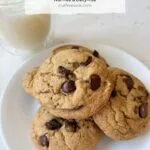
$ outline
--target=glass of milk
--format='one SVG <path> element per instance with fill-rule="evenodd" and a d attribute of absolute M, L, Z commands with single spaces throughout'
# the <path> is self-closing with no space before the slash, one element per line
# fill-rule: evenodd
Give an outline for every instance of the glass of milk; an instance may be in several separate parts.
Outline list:
<path fill-rule="evenodd" d="M 52 15 L 48 14 L 40 14 L 26 15 L 25 13 L 25 9 L 24 0 L 0 0 L 0 39 L 2 42 L 3 48 L 13 54 L 27 54 L 32 52 L 36 52 L 43 49 L 49 44 L 51 43 L 53 38 L 52 23 Z"/>

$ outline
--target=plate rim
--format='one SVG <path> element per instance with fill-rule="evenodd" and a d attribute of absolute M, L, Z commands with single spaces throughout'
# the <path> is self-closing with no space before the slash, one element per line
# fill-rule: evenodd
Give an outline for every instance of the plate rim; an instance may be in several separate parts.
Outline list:
<path fill-rule="evenodd" d="M 96 46 L 108 48 L 115 49 L 115 51 L 117 51 L 125 54 L 126 55 L 127 55 L 138 62 L 143 67 L 150 73 L 150 70 L 147 65 L 135 56 L 134 56 L 128 52 L 125 51 L 125 49 L 112 45 L 109 45 L 101 43 L 93 42 L 89 44 L 89 43 L 82 42 L 78 42 L 74 41 L 76 42 L 70 42 L 66 43 L 56 44 L 55 45 L 45 49 L 37 53 L 33 56 L 30 57 L 22 62 L 19 67 L 14 73 L 10 79 L 9 80 L 7 84 L 1 94 L 0 99 L 0 139 L 1 139 L 3 144 L 6 149 L 11 150 L 11 148 L 7 140 L 6 136 L 4 132 L 3 125 L 3 118 L 2 113 L 3 115 L 3 110 L 2 106 L 4 101 L 4 98 L 6 94 L 8 89 L 9 89 L 9 85 L 10 85 L 12 81 L 13 83 L 13 79 L 21 69 L 33 59 L 34 59 L 40 55 L 42 53 L 44 53 L 50 51 L 50 55 L 51 54 L 51 50 L 52 50 L 58 47 L 66 45 L 79 45 L 84 46 L 90 48 L 94 49 L 92 48 L 96 43 Z"/>

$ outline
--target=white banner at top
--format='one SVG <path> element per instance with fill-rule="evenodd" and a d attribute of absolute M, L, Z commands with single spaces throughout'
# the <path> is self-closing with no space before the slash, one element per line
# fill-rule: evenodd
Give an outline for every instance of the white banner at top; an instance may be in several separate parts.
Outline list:
<path fill-rule="evenodd" d="M 94 13 L 98 14 L 111 13 L 125 13 L 126 8 L 125 7 L 125 1 L 127 0 L 25 0 L 25 9 L 27 14 L 35 14 L 42 13 L 61 14 L 69 14 L 88 13 Z"/>

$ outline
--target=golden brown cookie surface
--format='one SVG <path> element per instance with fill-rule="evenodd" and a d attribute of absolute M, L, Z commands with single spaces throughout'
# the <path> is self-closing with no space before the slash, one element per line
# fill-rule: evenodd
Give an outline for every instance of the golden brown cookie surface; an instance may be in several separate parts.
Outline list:
<path fill-rule="evenodd" d="M 114 68 L 110 68 L 109 70 L 111 75 L 113 75 L 115 83 L 115 87 L 112 93 L 109 104 L 100 112 L 95 116 L 94 115 L 94 119 L 98 126 L 103 130 L 106 135 L 113 139 L 118 140 L 125 140 L 130 139 L 136 136 L 141 133 L 141 131 L 145 128 L 148 123 L 148 122 L 150 115 L 150 97 L 148 92 L 143 84 L 137 78 L 130 74 L 120 69 Z"/>

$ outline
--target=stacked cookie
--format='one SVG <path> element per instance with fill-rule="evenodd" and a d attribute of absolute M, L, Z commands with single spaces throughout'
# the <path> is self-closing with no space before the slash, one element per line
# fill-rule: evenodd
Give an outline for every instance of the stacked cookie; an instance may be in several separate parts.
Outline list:
<path fill-rule="evenodd" d="M 73 45 L 67 45 L 55 49 L 49 57 L 40 66 L 29 71 L 24 77 L 23 82 L 23 86 L 26 92 L 31 95 L 41 104 L 41 108 L 37 113 L 32 125 L 31 135 L 34 142 L 39 150 L 57 150 L 61 149 L 66 150 L 90 150 L 94 149 L 99 140 L 100 134 L 100 129 L 109 137 L 116 140 L 125 140 L 130 139 L 138 135 L 145 127 L 148 123 L 149 115 L 149 109 L 150 101 L 149 94 L 144 85 L 134 76 L 120 69 L 109 67 L 103 56 L 102 58 L 96 50 L 92 51 L 89 49 L 81 46 Z"/>

